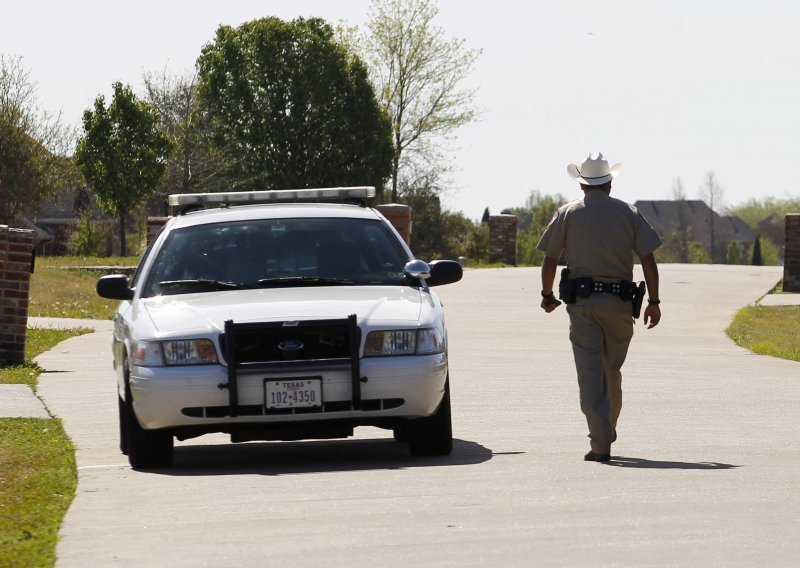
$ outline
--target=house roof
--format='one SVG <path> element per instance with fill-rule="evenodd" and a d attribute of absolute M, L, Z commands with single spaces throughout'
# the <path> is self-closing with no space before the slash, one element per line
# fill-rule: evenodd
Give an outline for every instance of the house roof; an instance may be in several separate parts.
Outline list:
<path fill-rule="evenodd" d="M 715 248 L 724 250 L 729 242 L 751 243 L 755 237 L 753 230 L 737 216 L 722 216 L 711 210 L 706 203 L 700 200 L 654 200 L 652 201 L 638 201 L 634 204 L 658 233 L 662 236 L 678 233 L 685 229 L 689 240 L 699 242 L 709 249 L 711 242 L 711 225 L 713 221 L 715 241 Z"/>

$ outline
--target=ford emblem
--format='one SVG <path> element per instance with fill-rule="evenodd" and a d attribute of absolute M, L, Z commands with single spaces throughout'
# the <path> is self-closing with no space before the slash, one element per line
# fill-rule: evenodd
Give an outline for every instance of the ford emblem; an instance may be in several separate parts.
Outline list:
<path fill-rule="evenodd" d="M 280 342 L 277 346 L 280 350 L 284 352 L 288 352 L 299 351 L 304 347 L 304 343 L 298 340 L 287 340 Z"/>

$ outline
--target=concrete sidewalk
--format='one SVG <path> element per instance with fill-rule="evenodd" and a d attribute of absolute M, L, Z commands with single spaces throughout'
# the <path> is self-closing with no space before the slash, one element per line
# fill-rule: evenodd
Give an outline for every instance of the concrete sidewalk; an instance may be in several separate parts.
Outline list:
<path fill-rule="evenodd" d="M 11 384 L 0 384 L 0 418 L 11 417 L 51 418 L 51 416 L 41 399 L 27 385 Z M 109 321 L 62 318 L 43 318 L 31 317 L 28 321 L 28 327 L 35 328 L 65 329 L 86 328 L 93 329 L 95 333 L 108 334 L 113 330 L 113 322 Z M 77 347 L 81 343 L 76 341 L 68 345 L 64 341 L 47 354 L 53 357 L 68 353 L 72 346 Z"/>

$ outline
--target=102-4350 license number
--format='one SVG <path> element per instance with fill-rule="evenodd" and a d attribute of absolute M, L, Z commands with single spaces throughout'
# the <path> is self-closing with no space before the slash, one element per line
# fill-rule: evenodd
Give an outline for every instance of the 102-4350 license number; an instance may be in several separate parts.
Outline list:
<path fill-rule="evenodd" d="M 265 380 L 265 405 L 267 409 L 307 408 L 322 406 L 322 378 L 291 378 L 278 380 Z"/>

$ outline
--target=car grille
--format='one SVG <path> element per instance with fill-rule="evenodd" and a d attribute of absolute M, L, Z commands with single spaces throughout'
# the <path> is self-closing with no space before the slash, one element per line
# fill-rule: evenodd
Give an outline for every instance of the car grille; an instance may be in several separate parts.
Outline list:
<path fill-rule="evenodd" d="M 344 318 L 338 319 L 266 322 L 247 322 L 237 323 L 231 320 L 225 321 L 225 332 L 219 337 L 228 368 L 228 382 L 219 386 L 228 389 L 230 402 L 227 416 L 235 417 L 240 415 L 240 407 L 245 406 L 239 404 L 238 383 L 239 373 L 243 371 L 271 370 L 277 372 L 278 368 L 287 371 L 331 369 L 349 369 L 352 398 L 348 403 L 352 409 L 361 409 L 364 402 L 361 397 L 361 383 L 369 380 L 360 373 L 359 349 L 361 334 L 356 315 L 352 314 Z M 290 413 L 315 412 L 294 409 Z"/>
<path fill-rule="evenodd" d="M 349 332 L 347 322 L 335 324 L 317 324 L 298 326 L 288 326 L 284 324 L 272 326 L 262 326 L 251 331 L 238 331 L 234 348 L 237 364 L 324 360 L 350 357 Z M 227 336 L 223 332 L 220 336 L 220 345 L 223 353 L 227 353 Z"/>

